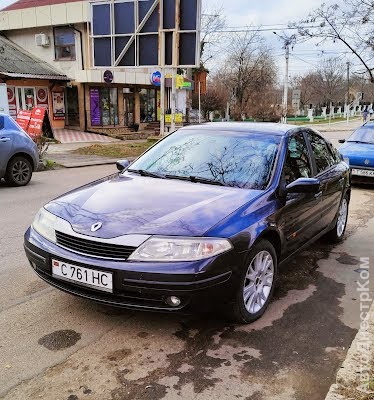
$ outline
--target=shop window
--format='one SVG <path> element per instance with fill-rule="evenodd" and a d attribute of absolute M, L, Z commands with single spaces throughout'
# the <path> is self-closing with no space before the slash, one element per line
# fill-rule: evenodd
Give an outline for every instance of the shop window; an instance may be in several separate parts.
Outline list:
<path fill-rule="evenodd" d="M 54 33 L 55 55 L 55 60 L 59 61 L 63 60 L 69 61 L 76 60 L 75 37 L 75 32 L 73 28 L 67 27 L 59 27 L 54 29 Z"/>
<path fill-rule="evenodd" d="M 118 97 L 117 88 L 109 88 L 91 87 L 90 90 L 91 123 L 92 126 L 115 126 L 119 124 L 118 113 Z"/>

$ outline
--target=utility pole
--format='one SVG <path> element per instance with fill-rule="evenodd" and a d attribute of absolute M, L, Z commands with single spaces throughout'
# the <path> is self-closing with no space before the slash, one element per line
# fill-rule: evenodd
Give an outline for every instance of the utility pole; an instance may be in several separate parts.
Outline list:
<path fill-rule="evenodd" d="M 290 52 L 289 47 L 289 43 L 285 42 L 285 50 L 286 68 L 284 82 L 283 104 L 283 110 L 282 123 L 286 124 L 287 122 L 288 99 L 288 89 L 289 69 L 289 58 Z"/>
<path fill-rule="evenodd" d="M 293 35 L 289 37 L 284 37 L 279 35 L 275 32 L 272 32 L 276 35 L 283 40 L 284 44 L 286 67 L 284 81 L 284 85 L 282 105 L 282 115 L 281 122 L 285 124 L 287 123 L 288 98 L 289 75 L 289 65 L 290 51 L 290 47 L 294 48 L 293 47 L 296 42 L 296 37 L 297 36 Z"/>
<path fill-rule="evenodd" d="M 347 109 L 346 107 L 347 115 L 347 124 L 349 124 L 349 120 L 350 106 L 350 63 L 348 60 L 347 65 Z"/>

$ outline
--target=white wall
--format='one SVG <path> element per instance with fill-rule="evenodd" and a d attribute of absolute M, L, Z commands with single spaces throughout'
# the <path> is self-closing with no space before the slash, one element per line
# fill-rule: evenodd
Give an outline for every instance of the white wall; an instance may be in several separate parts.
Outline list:
<path fill-rule="evenodd" d="M 32 28 L 15 30 L 4 32 L 7 38 L 36 57 L 50 64 L 55 69 L 68 76 L 68 78 L 75 79 L 78 73 L 81 69 L 80 35 L 77 31 L 75 36 L 76 54 L 76 61 L 55 61 L 55 55 L 53 31 L 53 27 L 44 27 L 42 28 Z M 37 46 L 35 42 L 35 34 L 45 33 L 50 38 L 50 45 L 47 47 Z M 84 31 L 86 24 L 76 24 L 75 27 L 83 32 L 83 47 L 86 48 L 86 40 Z"/>

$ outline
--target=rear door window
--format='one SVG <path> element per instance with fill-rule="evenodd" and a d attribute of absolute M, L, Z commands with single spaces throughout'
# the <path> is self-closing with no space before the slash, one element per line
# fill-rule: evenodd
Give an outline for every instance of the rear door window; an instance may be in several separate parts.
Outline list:
<path fill-rule="evenodd" d="M 307 134 L 311 145 L 315 160 L 317 171 L 317 175 L 328 169 L 332 166 L 336 164 L 336 160 L 329 148 L 328 144 L 323 138 L 316 134 L 312 132 L 308 132 Z"/>

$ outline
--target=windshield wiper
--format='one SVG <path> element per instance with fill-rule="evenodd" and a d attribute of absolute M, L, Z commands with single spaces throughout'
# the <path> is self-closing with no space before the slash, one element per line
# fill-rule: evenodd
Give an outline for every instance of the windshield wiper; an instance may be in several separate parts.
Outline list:
<path fill-rule="evenodd" d="M 196 183 L 210 184 L 213 185 L 226 186 L 225 184 L 220 181 L 219 181 L 212 179 L 194 176 L 186 176 L 170 175 L 168 174 L 164 176 L 167 179 L 172 179 L 190 181 Z"/>
<path fill-rule="evenodd" d="M 357 140 L 349 140 L 346 142 L 350 142 L 364 144 L 374 144 L 374 143 L 370 142 L 361 141 Z"/>
<path fill-rule="evenodd" d="M 128 169 L 127 172 L 137 173 L 142 176 L 156 178 L 160 179 L 164 179 L 165 177 L 164 175 L 149 171 L 145 170 L 142 170 Z"/>

